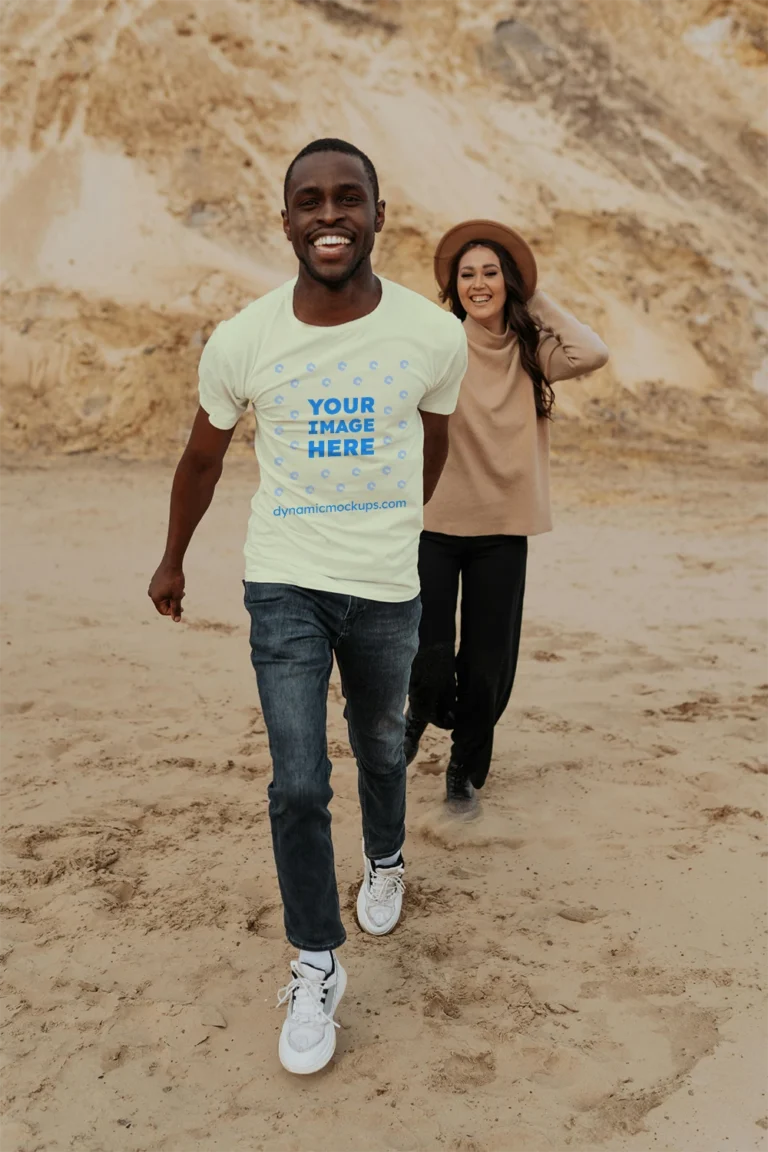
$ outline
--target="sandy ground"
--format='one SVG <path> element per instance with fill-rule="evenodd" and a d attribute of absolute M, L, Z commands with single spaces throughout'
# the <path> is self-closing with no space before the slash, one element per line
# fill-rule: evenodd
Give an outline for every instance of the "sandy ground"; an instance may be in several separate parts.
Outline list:
<path fill-rule="evenodd" d="M 170 472 L 157 466 L 86 463 L 6 470 L 3 480 L 3 730 L 5 856 L 3 1152 L 187 1152 L 448 1150 L 478 1152 L 608 1149 L 618 1152 L 744 1152 L 765 1147 L 768 1133 L 765 1027 L 766 602 L 765 491 L 756 480 L 714 464 L 670 473 L 652 461 L 623 468 L 575 457 L 555 469 L 559 530 L 533 544 L 519 681 L 502 725 L 481 818 L 469 824 L 446 819 L 440 801 L 445 738 L 431 735 L 410 779 L 407 908 L 399 930 L 384 940 L 366 939 L 355 926 L 351 902 L 361 874 L 354 766 L 344 737 L 338 688 L 332 688 L 330 738 L 335 767 L 334 834 L 349 940 L 343 955 L 350 976 L 336 1058 L 325 1074 L 293 1080 L 277 1065 L 275 992 L 288 973 L 264 800 L 270 760 L 248 659 L 246 621 L 240 598 L 240 551 L 253 475 L 245 463 L 230 468 L 188 561 L 187 623 L 177 628 L 153 616 L 144 592 L 161 544 Z"/>

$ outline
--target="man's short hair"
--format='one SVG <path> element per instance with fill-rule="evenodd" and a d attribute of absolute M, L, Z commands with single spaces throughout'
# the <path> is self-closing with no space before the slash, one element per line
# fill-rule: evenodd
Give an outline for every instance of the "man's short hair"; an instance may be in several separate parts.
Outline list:
<path fill-rule="evenodd" d="M 372 187 L 375 202 L 379 201 L 379 185 L 376 170 L 370 158 L 360 149 L 354 145 L 343 140 L 335 138 L 324 138 L 313 141 L 302 149 L 291 162 L 286 172 L 284 183 L 284 200 L 287 208 L 287 195 L 288 187 L 295 165 L 306 156 L 326 152 L 334 152 L 357 157 L 362 163 Z"/>

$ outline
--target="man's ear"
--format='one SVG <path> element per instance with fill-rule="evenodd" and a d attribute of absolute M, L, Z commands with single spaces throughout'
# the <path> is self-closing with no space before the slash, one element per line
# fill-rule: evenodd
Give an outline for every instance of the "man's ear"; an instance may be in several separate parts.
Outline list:
<path fill-rule="evenodd" d="M 374 229 L 375 233 L 381 232 L 384 226 L 385 218 L 386 202 L 383 200 L 378 200 L 376 207 L 375 227 Z"/>
<path fill-rule="evenodd" d="M 291 234 L 290 227 L 287 210 L 283 209 L 281 213 L 283 229 L 285 235 L 289 242 L 291 241 Z"/>

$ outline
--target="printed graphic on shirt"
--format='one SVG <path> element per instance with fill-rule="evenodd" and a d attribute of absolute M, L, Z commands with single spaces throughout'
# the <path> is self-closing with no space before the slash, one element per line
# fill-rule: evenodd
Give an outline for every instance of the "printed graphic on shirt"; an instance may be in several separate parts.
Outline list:
<path fill-rule="evenodd" d="M 275 502 L 274 517 L 285 519 L 289 515 L 303 515 L 396 510 L 408 506 L 404 498 L 413 472 L 409 451 L 414 452 L 412 421 L 419 419 L 404 378 L 410 365 L 406 359 L 399 362 L 399 374 L 403 377 L 397 387 L 394 374 L 381 372 L 375 359 L 366 365 L 368 379 L 376 373 L 380 386 L 373 395 L 366 388 L 366 379 L 343 360 L 335 365 L 336 377 L 319 375 L 316 364 L 309 362 L 302 373 L 290 379 L 293 396 L 280 388 L 266 405 L 264 396 L 256 408 L 277 419 L 272 430 L 278 442 L 277 454 L 272 457 Z M 341 377 L 345 375 L 356 391 L 352 394 L 343 389 Z M 275 365 L 275 374 L 283 374 L 286 364 Z M 268 434 L 271 420 L 262 420 L 263 431 Z"/>

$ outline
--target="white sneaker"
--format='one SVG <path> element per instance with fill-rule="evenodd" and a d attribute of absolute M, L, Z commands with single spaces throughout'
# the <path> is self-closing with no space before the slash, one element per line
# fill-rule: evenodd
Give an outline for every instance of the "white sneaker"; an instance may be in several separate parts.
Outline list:
<path fill-rule="evenodd" d="M 383 935 L 392 931 L 397 924 L 401 914 L 404 890 L 404 864 L 401 856 L 399 863 L 387 868 L 375 866 L 364 853 L 365 876 L 357 898 L 357 917 L 362 930 L 373 935 Z"/>
<path fill-rule="evenodd" d="M 279 1057 L 284 1069 L 296 1074 L 310 1074 L 321 1070 L 332 1058 L 336 1045 L 336 1031 L 340 1026 L 334 1019 L 334 1014 L 346 988 L 347 974 L 334 955 L 334 969 L 328 976 L 321 970 L 295 960 L 291 962 L 292 981 L 278 993 L 278 1006 L 288 1002 L 287 1016 L 282 1028 L 279 1043 Z"/>

